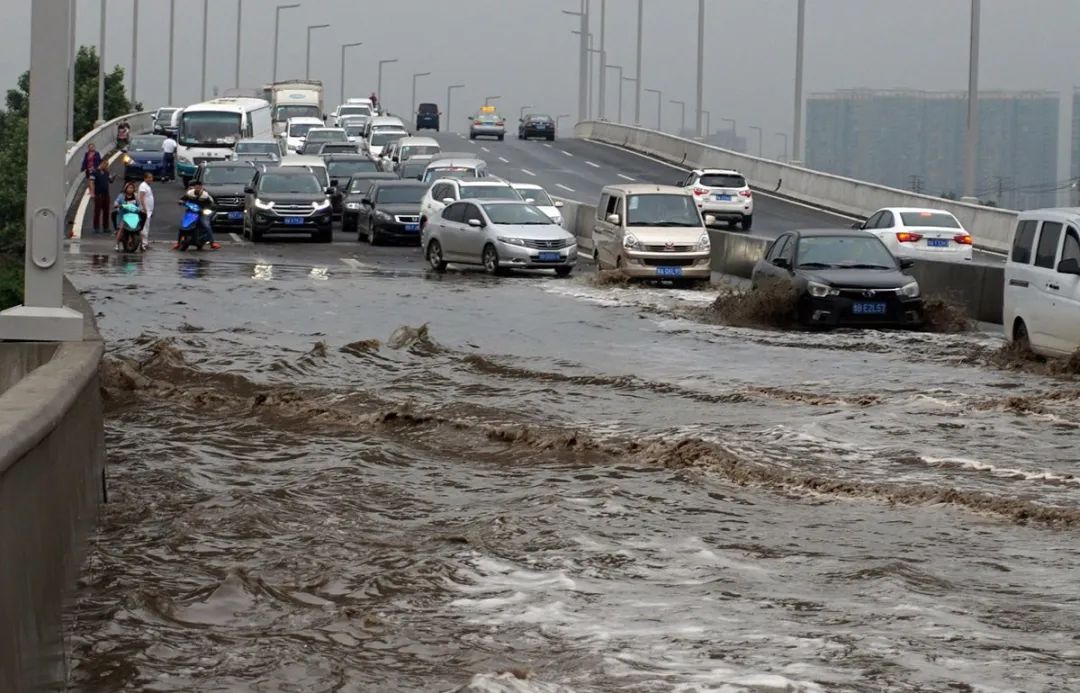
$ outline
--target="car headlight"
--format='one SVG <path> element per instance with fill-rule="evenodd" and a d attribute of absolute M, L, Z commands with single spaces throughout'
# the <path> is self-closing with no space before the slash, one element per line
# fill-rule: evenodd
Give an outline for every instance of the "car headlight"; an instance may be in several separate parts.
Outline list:
<path fill-rule="evenodd" d="M 898 289 L 897 294 L 904 297 L 911 298 L 918 298 L 920 295 L 920 289 L 918 283 L 913 281 Z"/>
<path fill-rule="evenodd" d="M 133 164 L 134 160 L 130 156 L 125 154 L 123 158 L 123 162 L 127 165 Z"/>
<path fill-rule="evenodd" d="M 839 295 L 839 290 L 825 284 L 812 281 L 808 282 L 808 291 L 812 297 L 821 298 Z"/>
<path fill-rule="evenodd" d="M 388 213 L 382 210 L 376 210 L 374 214 L 375 218 L 386 221 L 388 220 L 392 220 L 392 216 Z"/>
<path fill-rule="evenodd" d="M 500 236 L 496 238 L 500 242 L 512 245 L 521 246 L 525 246 L 526 244 L 524 239 L 519 238 L 505 237 Z"/>
<path fill-rule="evenodd" d="M 259 209 L 267 210 L 271 210 L 274 206 L 274 202 L 265 202 L 256 198 L 254 201 L 254 206 Z"/>
<path fill-rule="evenodd" d="M 313 206 L 316 212 L 327 209 L 331 207 L 331 202 L 329 199 L 325 199 L 320 202 L 312 202 Z"/>
<path fill-rule="evenodd" d="M 359 210 L 360 208 L 360 203 L 350 202 L 345 205 L 346 209 L 351 210 Z"/>
<path fill-rule="evenodd" d="M 701 235 L 695 247 L 696 251 L 705 251 L 711 249 L 711 241 L 708 234 L 706 233 Z"/>
<path fill-rule="evenodd" d="M 637 238 L 633 235 L 628 233 L 624 236 L 623 243 L 623 247 L 627 249 L 636 250 L 641 248 L 641 245 Z"/>

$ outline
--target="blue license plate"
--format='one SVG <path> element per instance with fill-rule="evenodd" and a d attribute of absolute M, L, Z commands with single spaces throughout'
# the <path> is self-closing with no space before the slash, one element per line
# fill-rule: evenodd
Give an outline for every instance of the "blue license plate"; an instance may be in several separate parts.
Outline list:
<path fill-rule="evenodd" d="M 403 229 L 407 232 L 415 232 L 419 230 L 419 224 L 405 224 Z"/>
<path fill-rule="evenodd" d="M 928 239 L 927 242 L 928 247 L 949 247 L 949 239 Z"/>
<path fill-rule="evenodd" d="M 857 302 L 853 304 L 852 312 L 856 315 L 884 315 L 887 311 L 887 304 L 883 302 Z"/>
<path fill-rule="evenodd" d="M 538 261 L 543 262 L 555 262 L 560 261 L 561 257 L 560 253 L 556 252 L 542 252 L 538 254 Z"/>
<path fill-rule="evenodd" d="M 681 277 L 683 273 L 683 267 L 658 267 L 656 270 L 657 275 L 663 277 Z"/>
<path fill-rule="evenodd" d="M 732 197 L 729 195 L 716 194 L 714 198 L 718 201 L 731 201 Z"/>
<path fill-rule="evenodd" d="M 305 220 L 303 217 L 286 217 L 284 221 L 285 225 L 303 225 Z"/>
<path fill-rule="evenodd" d="M 238 221 L 243 219 L 243 212 L 239 211 L 230 211 L 228 214 L 228 219 L 231 221 Z"/>

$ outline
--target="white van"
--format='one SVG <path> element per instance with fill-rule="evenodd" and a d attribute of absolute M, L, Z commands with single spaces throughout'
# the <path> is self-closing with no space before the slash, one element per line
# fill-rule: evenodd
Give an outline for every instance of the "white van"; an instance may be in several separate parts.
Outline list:
<path fill-rule="evenodd" d="M 1005 265 L 1003 323 L 1007 339 L 1044 356 L 1069 357 L 1080 348 L 1080 208 L 1028 210 L 1019 215 L 1010 254 Z"/>
<path fill-rule="evenodd" d="M 320 118 L 306 117 L 296 117 L 288 119 L 281 137 L 285 140 L 287 154 L 295 154 L 303 146 L 309 131 L 315 128 L 322 128 L 326 126 Z"/>

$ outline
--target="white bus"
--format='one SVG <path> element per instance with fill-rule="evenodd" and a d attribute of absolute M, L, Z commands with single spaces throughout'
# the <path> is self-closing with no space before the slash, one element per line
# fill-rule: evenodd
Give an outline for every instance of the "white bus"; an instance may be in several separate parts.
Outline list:
<path fill-rule="evenodd" d="M 176 165 L 178 173 L 186 186 L 194 175 L 199 164 L 208 160 L 223 160 L 229 158 L 237 141 L 244 138 L 272 139 L 271 106 L 266 100 L 252 98 L 220 98 L 186 107 L 180 117 L 177 141 Z"/>

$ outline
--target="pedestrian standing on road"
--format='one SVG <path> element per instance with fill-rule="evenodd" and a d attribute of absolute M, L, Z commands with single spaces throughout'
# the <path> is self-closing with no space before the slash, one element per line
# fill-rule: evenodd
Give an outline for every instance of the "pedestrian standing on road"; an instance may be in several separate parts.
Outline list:
<path fill-rule="evenodd" d="M 153 174 L 149 172 L 145 172 L 143 181 L 138 188 L 138 197 L 140 206 L 145 214 L 145 221 L 141 231 L 141 245 L 143 252 L 149 249 L 149 232 L 155 206 L 154 193 L 151 186 L 153 179 Z"/>
<path fill-rule="evenodd" d="M 171 134 L 167 134 L 163 144 L 164 160 L 164 164 L 166 171 L 166 179 L 172 181 L 175 177 L 175 154 L 178 147 L 178 143 Z"/>
<path fill-rule="evenodd" d="M 101 155 L 96 149 L 96 145 L 90 143 L 81 165 L 81 170 L 89 180 L 92 174 L 101 164 Z"/>
<path fill-rule="evenodd" d="M 91 173 L 86 192 L 93 197 L 94 206 L 93 217 L 93 233 L 104 233 L 108 231 L 111 197 L 110 183 L 115 179 L 108 171 L 108 161 L 102 161 Z"/>

